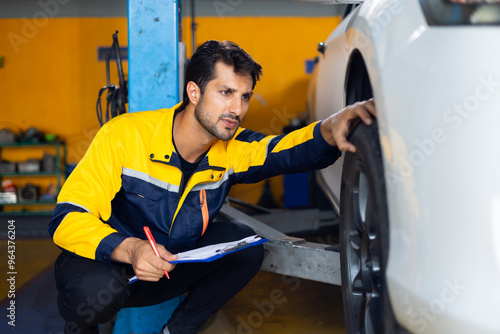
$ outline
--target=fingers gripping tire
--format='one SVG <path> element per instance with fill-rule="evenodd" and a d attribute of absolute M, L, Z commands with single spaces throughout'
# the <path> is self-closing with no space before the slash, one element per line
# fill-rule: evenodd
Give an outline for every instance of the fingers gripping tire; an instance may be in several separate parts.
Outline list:
<path fill-rule="evenodd" d="M 370 127 L 360 122 L 348 140 L 355 145 L 357 150 L 355 154 L 348 152 L 345 156 L 342 175 L 340 218 L 341 262 L 343 300 L 346 324 L 348 333 L 385 334 L 401 332 L 393 313 L 390 302 L 385 277 L 385 273 L 389 251 L 389 231 L 386 192 L 377 124 L 376 120 Z"/>

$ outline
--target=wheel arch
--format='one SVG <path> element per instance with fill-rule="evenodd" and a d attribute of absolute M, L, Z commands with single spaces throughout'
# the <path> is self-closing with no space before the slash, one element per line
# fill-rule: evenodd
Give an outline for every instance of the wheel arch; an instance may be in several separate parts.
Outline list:
<path fill-rule="evenodd" d="M 355 49 L 351 54 L 347 67 L 344 91 L 345 95 L 345 105 L 349 105 L 359 101 L 367 100 L 373 97 L 372 87 L 365 62 L 359 50 Z"/>

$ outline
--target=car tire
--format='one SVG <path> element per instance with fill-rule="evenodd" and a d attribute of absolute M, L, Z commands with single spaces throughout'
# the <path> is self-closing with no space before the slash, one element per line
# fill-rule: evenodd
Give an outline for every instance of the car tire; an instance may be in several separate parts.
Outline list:
<path fill-rule="evenodd" d="M 393 313 L 389 297 L 385 275 L 389 250 L 389 233 L 387 201 L 383 167 L 376 120 L 373 125 L 367 126 L 361 122 L 350 135 L 349 141 L 356 146 L 356 153 L 347 152 L 345 156 L 342 174 L 340 212 L 341 269 L 343 301 L 347 333 L 378 334 L 405 333 L 398 324 Z"/>

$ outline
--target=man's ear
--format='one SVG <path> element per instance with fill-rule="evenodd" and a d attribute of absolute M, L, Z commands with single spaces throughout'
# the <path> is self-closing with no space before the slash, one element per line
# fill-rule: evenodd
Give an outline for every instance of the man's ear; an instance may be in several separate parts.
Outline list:
<path fill-rule="evenodd" d="M 196 106 L 201 96 L 201 91 L 198 85 L 192 81 L 191 81 L 187 83 L 187 85 L 186 89 L 188 97 L 191 103 Z"/>

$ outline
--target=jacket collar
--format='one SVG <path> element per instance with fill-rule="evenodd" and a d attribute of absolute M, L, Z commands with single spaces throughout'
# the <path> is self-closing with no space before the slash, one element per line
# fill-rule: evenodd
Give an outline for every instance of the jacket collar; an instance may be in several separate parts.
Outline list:
<path fill-rule="evenodd" d="M 152 162 L 153 161 L 175 166 L 180 168 L 180 162 L 172 140 L 172 133 L 175 110 L 182 104 L 180 103 L 169 109 L 163 109 L 153 134 L 150 147 L 149 158 Z M 217 140 L 212 146 L 207 154 L 200 163 L 198 169 L 204 170 L 208 169 L 225 170 L 227 165 L 227 146 L 228 142 L 219 140 Z"/>

